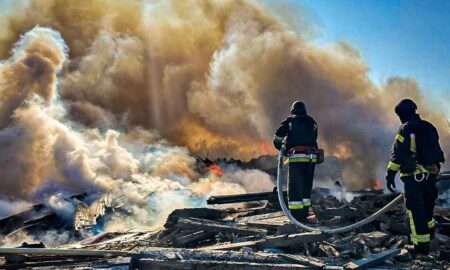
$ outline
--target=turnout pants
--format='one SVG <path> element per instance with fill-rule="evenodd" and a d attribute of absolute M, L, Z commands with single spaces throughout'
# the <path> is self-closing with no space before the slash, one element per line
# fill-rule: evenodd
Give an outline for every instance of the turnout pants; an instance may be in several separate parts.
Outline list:
<path fill-rule="evenodd" d="M 311 192 L 313 184 L 314 172 L 316 164 L 314 160 L 312 163 L 310 158 L 306 159 L 295 160 L 294 158 L 290 158 L 289 163 L 288 197 L 289 207 L 290 211 L 294 218 L 300 221 L 305 221 L 308 215 L 309 209 L 311 205 Z"/>
<path fill-rule="evenodd" d="M 430 173 L 429 178 L 419 182 L 414 179 L 414 175 L 400 177 L 404 184 L 407 214 L 410 230 L 410 238 L 417 252 L 427 254 L 430 249 L 430 239 L 434 236 L 435 222 L 433 218 L 433 214 L 436 200 L 438 196 L 438 192 L 436 186 L 436 175 Z"/>

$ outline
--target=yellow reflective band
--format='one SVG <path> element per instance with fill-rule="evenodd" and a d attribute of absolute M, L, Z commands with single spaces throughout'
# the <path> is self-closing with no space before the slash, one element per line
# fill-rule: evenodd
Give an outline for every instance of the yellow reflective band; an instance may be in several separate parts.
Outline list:
<path fill-rule="evenodd" d="M 431 242 L 430 241 L 430 234 L 422 234 L 418 235 L 411 235 L 411 239 L 414 244 L 423 243 Z"/>
<path fill-rule="evenodd" d="M 296 153 L 291 155 L 288 157 L 293 158 L 313 158 L 311 159 L 317 158 L 317 155 L 315 154 L 306 154 L 300 153 Z"/>
<path fill-rule="evenodd" d="M 415 138 L 415 134 L 410 134 L 410 151 L 412 152 L 416 152 Z"/>
<path fill-rule="evenodd" d="M 303 202 L 301 201 L 289 201 L 289 209 L 294 210 L 304 209 L 303 208 Z"/>
<path fill-rule="evenodd" d="M 424 243 L 430 242 L 430 234 L 417 234 L 413 217 L 412 212 L 409 210 L 407 210 L 407 212 L 409 219 L 411 234 L 411 242 L 412 240 L 413 244 Z"/>
<path fill-rule="evenodd" d="M 419 166 L 415 172 L 411 173 L 400 173 L 400 177 L 404 177 L 416 175 L 422 173 L 429 173 L 429 172 L 426 168 L 421 165 L 419 165 Z"/>
<path fill-rule="evenodd" d="M 395 138 L 397 140 L 401 143 L 405 142 L 404 141 L 404 137 L 402 135 L 398 134 L 397 134 Z"/>
<path fill-rule="evenodd" d="M 435 221 L 433 218 L 432 220 L 428 222 L 428 226 L 430 229 L 434 227 L 435 227 Z"/>
<path fill-rule="evenodd" d="M 408 217 L 409 219 L 410 227 L 412 235 L 416 236 L 414 235 L 416 235 L 416 231 L 413 217 L 412 212 L 409 210 L 407 210 Z"/>
<path fill-rule="evenodd" d="M 303 204 L 306 208 L 307 207 L 311 206 L 311 199 L 309 198 L 304 198 L 303 200 Z"/>
<path fill-rule="evenodd" d="M 289 158 L 289 163 L 304 162 L 309 162 L 313 161 L 311 162 L 315 163 L 317 162 L 317 158 L 313 158 L 313 159 L 308 158 L 304 157 L 306 158 Z"/>
<path fill-rule="evenodd" d="M 428 173 L 429 172 L 424 166 L 420 165 L 419 164 L 418 169 L 419 171 L 423 173 Z"/>
<path fill-rule="evenodd" d="M 294 210 L 303 209 L 303 205 L 289 205 L 289 207 L 287 207 L 291 210 Z"/>
<path fill-rule="evenodd" d="M 413 173 L 400 173 L 400 177 L 414 176 L 412 175 L 417 174 L 421 172 L 417 170 Z"/>
<path fill-rule="evenodd" d="M 388 165 L 388 169 L 393 171 L 397 171 L 399 170 L 401 165 L 393 162 L 391 160 Z"/>

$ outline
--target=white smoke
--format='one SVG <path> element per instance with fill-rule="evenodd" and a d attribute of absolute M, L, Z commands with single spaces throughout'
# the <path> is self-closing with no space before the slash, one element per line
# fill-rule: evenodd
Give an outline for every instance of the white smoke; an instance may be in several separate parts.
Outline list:
<path fill-rule="evenodd" d="M 66 105 L 58 94 L 58 71 L 66 59 L 67 47 L 56 31 L 46 28 L 38 27 L 25 34 L 16 46 L 13 55 L 1 68 L 2 74 L 6 74 L 18 66 L 22 68 L 21 72 L 28 80 L 23 85 L 11 80 L 0 86 L 4 99 L 0 100 L 1 108 L 9 107 L 6 127 L 0 131 L 0 141 L 3 145 L 0 149 L 2 175 L 1 179 L 6 179 L 2 195 L 12 198 L 44 203 L 62 218 L 71 221 L 77 201 L 68 199 L 72 194 L 85 192 L 99 197 L 106 193 L 127 201 L 124 205 L 129 214 L 126 222 L 121 222 L 121 227 L 160 224 L 173 209 L 191 206 L 204 206 L 205 196 L 218 192 L 235 193 L 253 189 L 252 181 L 260 180 L 266 185 L 270 183 L 270 177 L 262 172 L 233 170 L 225 173 L 220 180 L 210 176 L 198 180 L 200 176 L 195 168 L 196 162 L 186 148 L 174 146 L 161 139 L 157 132 L 135 127 L 124 129 L 105 129 L 89 128 L 69 119 Z M 13 106 L 9 106 L 8 96 L 14 97 L 17 92 L 21 93 L 20 100 L 14 99 Z M 15 207 L 30 204 L 21 202 L 8 202 L 8 207 Z M 113 220 L 106 228 L 117 228 L 117 222 Z M 45 85 L 39 81 L 42 77 L 50 78 Z M 8 209 L 1 212 L 10 213 L 13 209 Z M 29 84 L 37 88 L 28 88 Z M 33 60 L 31 65 L 26 64 Z"/>

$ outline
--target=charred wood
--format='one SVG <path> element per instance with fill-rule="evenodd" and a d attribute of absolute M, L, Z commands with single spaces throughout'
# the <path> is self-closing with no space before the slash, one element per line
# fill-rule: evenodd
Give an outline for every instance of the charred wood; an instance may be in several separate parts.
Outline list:
<path fill-rule="evenodd" d="M 366 258 L 358 260 L 353 261 L 349 263 L 344 266 L 346 270 L 349 269 L 367 269 L 370 267 L 375 266 L 399 254 L 401 250 L 399 249 L 392 249 L 387 251 L 371 255 Z"/>

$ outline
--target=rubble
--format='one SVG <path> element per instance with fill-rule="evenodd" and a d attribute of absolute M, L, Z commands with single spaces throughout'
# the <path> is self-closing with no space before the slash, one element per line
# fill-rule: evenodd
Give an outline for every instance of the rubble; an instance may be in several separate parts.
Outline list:
<path fill-rule="evenodd" d="M 374 266 L 383 268 L 408 269 L 412 267 L 427 267 L 441 269 L 449 263 L 450 247 L 448 227 L 450 216 L 450 209 L 442 208 L 436 209 L 436 220 L 443 223 L 437 225 L 437 234 L 433 241 L 434 261 L 422 257 L 414 259 L 408 248 L 407 228 L 402 225 L 405 218 L 403 205 L 398 205 L 375 221 L 351 232 L 334 235 L 329 235 L 319 232 L 308 232 L 300 231 L 289 222 L 275 203 L 266 203 L 264 207 L 235 209 L 195 208 L 174 210 L 168 217 L 164 227 L 145 231 L 113 232 L 105 232 L 63 247 L 69 249 L 92 251 L 92 256 L 77 257 L 75 253 L 54 250 L 57 254 L 50 255 L 22 254 L 26 249 L 15 249 L 20 256 L 20 260 L 3 262 L 3 267 L 26 267 L 38 269 L 43 266 L 58 269 L 65 267 L 78 267 L 82 265 L 84 269 L 93 269 L 100 266 L 106 268 L 113 266 L 134 269 L 209 269 L 214 268 L 229 269 L 366 269 Z M 313 206 L 307 224 L 313 226 L 344 226 L 368 216 L 390 201 L 396 195 L 386 194 L 379 190 L 361 191 L 352 202 L 341 201 L 331 196 L 321 196 L 316 193 L 313 197 Z M 36 220 L 36 216 L 44 216 L 49 214 L 42 206 L 36 208 L 34 214 L 27 210 L 16 217 L 10 217 L 6 220 L 0 220 L 0 224 L 12 224 L 5 221 L 15 220 L 21 227 L 30 221 L 26 219 Z M 14 229 L 9 225 L 1 228 L 7 233 Z M 234 197 L 229 195 L 228 199 L 247 198 L 241 195 Z M 43 248 L 49 252 L 53 250 Z"/>

